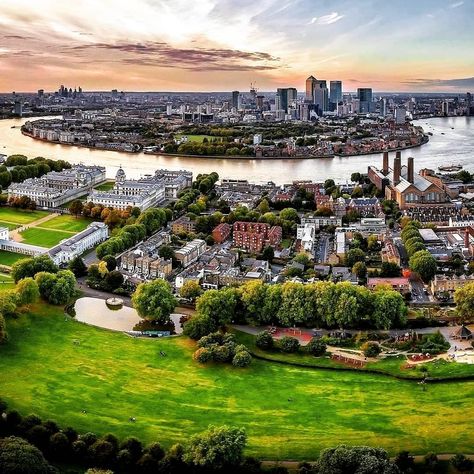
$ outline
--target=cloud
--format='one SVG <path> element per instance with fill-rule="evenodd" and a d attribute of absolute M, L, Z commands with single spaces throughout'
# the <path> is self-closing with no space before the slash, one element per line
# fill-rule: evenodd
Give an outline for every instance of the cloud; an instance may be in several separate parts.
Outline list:
<path fill-rule="evenodd" d="M 165 42 L 156 42 L 132 43 L 97 43 L 70 47 L 65 49 L 76 53 L 91 53 L 95 56 L 102 51 L 119 53 L 123 56 L 114 56 L 112 61 L 132 65 L 178 68 L 199 71 L 213 70 L 230 71 L 261 70 L 277 69 L 279 65 L 279 58 L 264 52 L 248 52 L 235 49 L 215 48 L 181 48 L 175 47 Z M 105 57 L 93 58 L 97 60 L 111 61 L 107 54 Z"/>
<path fill-rule="evenodd" d="M 452 9 L 457 8 L 463 5 L 464 3 L 464 1 L 459 1 L 449 5 L 449 9 L 450 8 Z"/>
<path fill-rule="evenodd" d="M 314 17 L 310 20 L 309 24 L 326 25 L 332 24 L 340 20 L 345 16 L 343 15 L 342 15 L 337 12 L 333 12 L 329 14 L 319 17 Z"/>
<path fill-rule="evenodd" d="M 469 78 L 446 79 L 415 79 L 403 82 L 404 84 L 409 85 L 414 85 L 420 87 L 437 87 L 460 88 L 474 88 L 474 77 L 467 77 Z"/>

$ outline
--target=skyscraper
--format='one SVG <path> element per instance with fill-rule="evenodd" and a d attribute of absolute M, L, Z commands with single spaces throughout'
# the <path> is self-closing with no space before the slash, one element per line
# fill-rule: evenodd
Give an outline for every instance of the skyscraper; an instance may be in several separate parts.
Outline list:
<path fill-rule="evenodd" d="M 240 95 L 239 91 L 233 91 L 232 94 L 232 99 L 231 104 L 232 102 L 232 107 L 238 110 L 240 107 Z"/>
<path fill-rule="evenodd" d="M 342 81 L 330 81 L 330 107 L 331 111 L 332 111 L 336 110 L 337 106 L 338 103 L 342 101 Z"/>
<path fill-rule="evenodd" d="M 321 116 L 323 113 L 329 109 L 329 97 L 326 80 L 318 80 L 313 76 L 309 76 L 306 81 L 306 95 L 305 97 L 307 101 L 315 105 L 317 114 Z"/>
<path fill-rule="evenodd" d="M 286 113 L 288 113 L 288 108 L 296 102 L 297 94 L 297 90 L 294 88 L 278 88 L 277 91 L 275 103 L 276 107 L 275 106 L 276 110 L 282 110 Z"/>
<path fill-rule="evenodd" d="M 359 112 L 362 113 L 370 113 L 372 110 L 372 88 L 358 88 L 357 93 L 357 97 L 359 101 Z"/>

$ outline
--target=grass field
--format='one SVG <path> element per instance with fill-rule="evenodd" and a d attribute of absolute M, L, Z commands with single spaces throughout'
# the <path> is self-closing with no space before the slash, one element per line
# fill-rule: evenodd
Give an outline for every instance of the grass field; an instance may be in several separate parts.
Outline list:
<path fill-rule="evenodd" d="M 180 134 L 176 134 L 175 138 L 179 139 L 184 136 L 188 136 L 188 142 L 195 142 L 202 143 L 205 137 L 210 143 L 214 139 L 218 140 L 216 141 L 222 141 L 221 137 L 217 137 L 206 135 L 200 135 Z"/>
<path fill-rule="evenodd" d="M 322 448 L 343 443 L 384 446 L 393 454 L 402 449 L 421 454 L 428 452 L 470 452 L 474 439 L 470 415 L 474 393 L 474 382 L 429 385 L 424 392 L 416 382 L 398 380 L 382 375 L 309 369 L 256 360 L 246 369 L 235 369 L 228 365 L 201 366 L 191 359 L 194 343 L 182 337 L 157 340 L 139 339 L 81 324 L 64 317 L 61 309 L 49 306 L 40 306 L 14 320 L 7 320 L 10 342 L 0 348 L 0 397 L 23 414 L 34 412 L 46 419 L 54 419 L 62 425 L 100 434 L 111 432 L 122 438 L 133 434 L 144 441 L 158 440 L 166 446 L 178 441 L 184 442 L 193 434 L 206 429 L 209 424 L 226 424 L 245 427 L 249 438 L 247 453 L 266 459 L 314 459 Z M 136 417 L 136 423 L 128 423 L 131 416 Z M 166 357 L 160 356 L 160 351 L 166 352 Z"/>
<path fill-rule="evenodd" d="M 3 250 L 0 250 L 0 264 L 8 266 L 10 266 L 17 261 L 21 259 L 28 258 L 28 256 L 26 255 L 21 254 Z"/>
<path fill-rule="evenodd" d="M 92 219 L 81 217 L 76 218 L 76 217 L 70 215 L 64 214 L 42 223 L 37 226 L 44 229 L 52 229 L 71 232 L 79 232 L 85 229 L 92 221 Z"/>
<path fill-rule="evenodd" d="M 16 209 L 8 207 L 0 207 L 0 221 L 4 221 L 20 225 L 27 224 L 50 214 L 48 211 L 44 211 L 38 210 L 32 211 Z"/>
<path fill-rule="evenodd" d="M 23 238 L 22 242 L 28 244 L 34 245 L 42 247 L 49 248 L 57 244 L 64 239 L 69 238 L 73 235 L 72 233 L 54 230 L 45 229 L 38 227 L 32 227 L 20 233 Z"/>
<path fill-rule="evenodd" d="M 13 278 L 9 275 L 2 273 L 0 273 L 0 292 L 12 289 L 16 286 L 15 285 Z"/>
<path fill-rule="evenodd" d="M 19 227 L 19 224 L 15 224 L 3 221 L 0 220 L 0 227 L 7 227 L 9 230 L 10 231 L 15 229 Z"/>
<path fill-rule="evenodd" d="M 113 188 L 115 184 L 115 181 L 106 181 L 106 182 L 99 185 L 94 188 L 96 190 L 103 191 L 107 191 Z"/>

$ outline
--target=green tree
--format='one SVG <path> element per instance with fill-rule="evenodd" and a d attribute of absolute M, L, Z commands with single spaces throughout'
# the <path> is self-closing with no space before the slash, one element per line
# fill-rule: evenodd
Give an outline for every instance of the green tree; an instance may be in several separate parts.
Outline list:
<path fill-rule="evenodd" d="M 8 339 L 8 335 L 7 331 L 6 324 L 4 316 L 0 313 L 0 344 L 1 344 L 5 343 Z"/>
<path fill-rule="evenodd" d="M 391 289 L 379 288 L 373 293 L 373 310 L 371 316 L 370 316 L 372 324 L 377 328 L 382 329 L 389 329 L 395 326 L 403 325 L 406 321 L 407 308 L 404 300 L 400 293 Z"/>
<path fill-rule="evenodd" d="M 18 437 L 11 436 L 6 438 L 0 439 L 0 472 L 3 474 L 48 474 L 52 472 L 52 468 L 45 459 L 40 450 L 23 439 Z"/>
<path fill-rule="evenodd" d="M 412 271 L 418 273 L 424 282 L 429 282 L 435 275 L 437 270 L 437 266 L 436 261 L 429 251 L 425 250 L 420 250 L 412 255 L 409 260 L 409 266 Z"/>
<path fill-rule="evenodd" d="M 179 293 L 182 298 L 185 298 L 190 300 L 193 301 L 203 293 L 203 291 L 201 287 L 197 281 L 193 280 L 189 280 L 184 283 L 182 287 L 180 288 Z"/>
<path fill-rule="evenodd" d="M 75 216 L 76 218 L 80 215 L 82 214 L 84 207 L 83 202 L 78 199 L 76 199 L 71 202 L 69 206 L 69 210 L 71 214 Z"/>
<path fill-rule="evenodd" d="M 80 256 L 76 256 L 69 262 L 68 267 L 69 270 L 72 271 L 77 278 L 84 276 L 87 274 L 87 267 L 84 262 L 84 261 Z"/>
<path fill-rule="evenodd" d="M 187 336 L 194 340 L 198 340 L 207 335 L 217 330 L 218 327 L 215 321 L 209 317 L 205 316 L 196 315 L 193 317 L 184 324 L 183 333 Z"/>
<path fill-rule="evenodd" d="M 105 282 L 107 286 L 110 290 L 114 290 L 118 288 L 123 284 L 124 280 L 124 278 L 121 272 L 117 270 L 113 270 L 108 273 L 105 277 Z"/>
<path fill-rule="evenodd" d="M 34 277 L 36 273 L 44 271 L 46 272 L 55 273 L 58 271 L 58 267 L 51 259 L 48 255 L 42 255 L 32 258 L 22 259 L 16 262 L 12 266 L 11 275 L 16 283 L 21 279 L 28 277 Z"/>
<path fill-rule="evenodd" d="M 306 267 L 309 263 L 311 259 L 311 256 L 306 252 L 299 252 L 293 259 L 293 261 L 301 264 L 305 266 Z"/>
<path fill-rule="evenodd" d="M 281 351 L 288 353 L 294 353 L 299 351 L 300 345 L 299 341 L 296 338 L 288 336 L 284 336 L 278 341 L 278 345 Z"/>
<path fill-rule="evenodd" d="M 30 277 L 28 277 L 21 280 L 17 283 L 16 290 L 18 297 L 18 305 L 29 305 L 36 302 L 40 296 L 39 289 L 38 285 L 34 279 Z"/>
<path fill-rule="evenodd" d="M 327 347 L 325 343 L 319 338 L 313 337 L 306 346 L 306 350 L 311 354 L 315 356 L 321 356 L 325 354 Z"/>
<path fill-rule="evenodd" d="M 174 255 L 174 252 L 172 247 L 168 245 L 163 245 L 159 247 L 158 252 L 158 253 L 160 257 L 168 260 L 169 259 L 173 259 Z"/>
<path fill-rule="evenodd" d="M 101 259 L 106 263 L 107 269 L 110 272 L 116 269 L 117 267 L 117 262 L 116 258 L 112 255 L 106 255 Z"/>
<path fill-rule="evenodd" d="M 237 290 L 233 288 L 225 288 L 221 290 L 209 290 L 199 297 L 196 304 L 196 310 L 199 315 L 209 318 L 214 321 L 216 325 L 221 326 L 228 324 L 234 319 L 237 302 Z"/>
<path fill-rule="evenodd" d="M 257 207 L 257 209 L 262 215 L 267 213 L 270 212 L 270 207 L 267 199 L 262 199 L 262 200 Z"/>
<path fill-rule="evenodd" d="M 220 427 L 210 426 L 206 432 L 196 435 L 192 437 L 189 445 L 185 451 L 183 458 L 185 462 L 194 466 L 211 470 L 221 470 L 239 465 L 243 458 L 243 451 L 245 447 L 247 438 L 244 430 L 234 427 L 222 426 Z"/>
<path fill-rule="evenodd" d="M 459 316 L 464 320 L 469 320 L 474 314 L 474 283 L 469 283 L 455 290 L 454 296 L 454 300 L 456 304 L 456 311 Z"/>
<path fill-rule="evenodd" d="M 243 304 L 246 314 L 248 318 L 253 320 L 258 324 L 264 324 L 266 319 L 264 312 L 264 307 L 267 295 L 267 291 L 268 287 L 260 281 L 249 281 L 239 287 L 240 294 L 240 298 Z"/>
<path fill-rule="evenodd" d="M 264 331 L 257 334 L 255 342 L 257 347 L 264 350 L 268 350 L 272 349 L 274 345 L 274 341 L 272 336 L 270 332 L 268 331 Z"/>
<path fill-rule="evenodd" d="M 358 279 L 363 279 L 366 277 L 367 273 L 367 267 L 365 263 L 360 261 L 354 264 L 352 268 L 352 272 L 356 275 Z"/>
<path fill-rule="evenodd" d="M 141 317 L 159 322 L 161 324 L 167 324 L 170 320 L 170 316 L 176 305 L 176 300 L 172 293 L 170 285 L 164 280 L 159 279 L 152 281 L 139 284 L 132 296 L 132 302 L 133 306 Z"/>
<path fill-rule="evenodd" d="M 285 208 L 280 211 L 279 217 L 284 220 L 295 222 L 299 222 L 299 217 L 297 212 L 296 209 L 292 208 Z"/>
<path fill-rule="evenodd" d="M 388 262 L 386 261 L 381 263 L 380 277 L 399 277 L 401 274 L 401 269 L 397 264 L 393 262 Z"/>
<path fill-rule="evenodd" d="M 345 256 L 345 262 L 348 267 L 352 268 L 356 262 L 365 262 L 366 256 L 365 252 L 359 248 L 355 248 L 348 251 Z"/>
<path fill-rule="evenodd" d="M 11 291 L 6 291 L 0 292 L 0 314 L 6 317 L 10 317 L 15 315 L 18 301 L 18 294 L 13 290 L 9 290 Z"/>
<path fill-rule="evenodd" d="M 266 246 L 263 251 L 262 253 L 262 257 L 264 261 L 265 260 L 271 263 L 273 261 L 274 257 L 274 251 L 273 247 L 269 246 Z"/>

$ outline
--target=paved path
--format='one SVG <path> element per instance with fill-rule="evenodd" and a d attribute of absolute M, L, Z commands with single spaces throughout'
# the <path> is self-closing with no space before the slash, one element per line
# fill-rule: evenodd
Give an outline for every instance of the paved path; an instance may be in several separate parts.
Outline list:
<path fill-rule="evenodd" d="M 24 225 L 14 230 L 10 231 L 10 237 L 13 241 L 20 242 L 24 240 L 21 234 L 21 232 L 31 227 L 37 227 L 38 225 L 48 221 L 60 215 L 57 213 L 53 213 Z"/>

